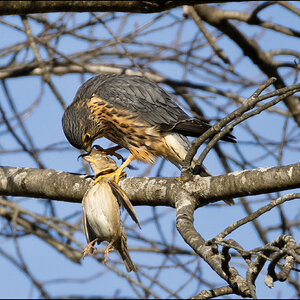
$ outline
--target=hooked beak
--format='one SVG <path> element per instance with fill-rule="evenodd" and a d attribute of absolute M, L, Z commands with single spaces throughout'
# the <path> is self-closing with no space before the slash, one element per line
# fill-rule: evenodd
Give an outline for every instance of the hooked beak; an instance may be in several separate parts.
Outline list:
<path fill-rule="evenodd" d="M 82 158 L 86 160 L 86 156 L 87 156 L 91 153 L 83 153 L 85 154 L 81 154 L 77 157 L 77 161 L 79 158 Z"/>
<path fill-rule="evenodd" d="M 81 154 L 77 157 L 77 161 L 79 158 L 83 158 L 91 153 L 93 148 L 91 146 L 89 147 L 84 148 L 85 151 L 87 151 L 87 153 Z"/>

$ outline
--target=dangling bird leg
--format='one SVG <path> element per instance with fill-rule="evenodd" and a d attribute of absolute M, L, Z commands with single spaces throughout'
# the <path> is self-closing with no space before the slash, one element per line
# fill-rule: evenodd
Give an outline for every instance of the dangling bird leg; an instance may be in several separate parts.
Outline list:
<path fill-rule="evenodd" d="M 104 260 L 105 264 L 107 262 L 107 258 L 109 258 L 109 252 L 114 251 L 114 248 L 113 250 L 112 246 L 114 242 L 114 240 L 112 240 L 106 248 L 104 252 Z"/>
<path fill-rule="evenodd" d="M 88 243 L 88 244 L 84 249 L 82 255 L 83 253 L 83 259 L 86 255 L 90 254 L 94 253 L 93 252 L 96 248 L 94 246 L 95 242 L 99 239 L 97 238 L 92 241 Z"/>

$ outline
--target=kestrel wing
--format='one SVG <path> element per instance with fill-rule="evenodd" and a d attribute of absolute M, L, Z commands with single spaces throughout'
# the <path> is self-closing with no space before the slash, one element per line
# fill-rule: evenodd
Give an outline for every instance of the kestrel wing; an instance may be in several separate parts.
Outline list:
<path fill-rule="evenodd" d="M 91 99 L 94 94 L 114 107 L 122 110 L 129 115 L 136 116 L 140 120 L 145 122 L 153 126 L 157 126 L 162 131 L 170 131 L 189 136 L 198 137 L 211 127 L 208 123 L 198 118 L 191 117 L 182 110 L 163 89 L 153 82 L 144 77 L 112 74 L 101 74 L 90 79 L 81 86 L 76 95 L 74 101 L 77 99 Z M 223 140 L 235 143 L 235 137 L 229 133 L 222 138 Z"/>
<path fill-rule="evenodd" d="M 115 107 L 137 116 L 142 120 L 152 125 L 156 125 L 165 124 L 163 125 L 173 124 L 179 121 L 179 120 L 188 119 L 189 117 L 171 98 L 165 91 L 153 82 L 141 76 L 115 75 L 109 74 L 101 74 L 90 79 L 81 86 L 76 95 L 74 100 L 79 99 L 90 99 L 93 94 L 109 103 Z"/>

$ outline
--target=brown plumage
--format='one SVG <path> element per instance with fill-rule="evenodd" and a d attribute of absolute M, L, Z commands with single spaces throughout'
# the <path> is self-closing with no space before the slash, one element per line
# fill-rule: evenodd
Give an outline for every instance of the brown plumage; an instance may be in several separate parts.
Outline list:
<path fill-rule="evenodd" d="M 94 245 L 97 241 L 98 245 L 103 241 L 108 241 L 109 244 L 105 250 L 104 256 L 105 260 L 111 250 L 112 245 L 120 254 L 129 273 L 132 270 L 136 272 L 136 268 L 131 259 L 127 247 L 127 237 L 120 218 L 120 207 L 125 207 L 128 212 L 134 221 L 140 226 L 136 213 L 129 199 L 122 189 L 117 185 L 112 176 L 106 176 L 85 193 L 82 202 L 82 217 L 84 230 L 88 244 L 84 250 L 83 257 L 90 253 L 95 249 Z M 110 173 L 116 170 L 117 166 L 114 160 L 108 156 L 103 152 L 92 150 L 90 154 L 83 156 L 83 159 L 89 162 L 95 175 L 100 175 Z"/>
<path fill-rule="evenodd" d="M 101 74 L 86 81 L 78 90 L 73 101 L 66 110 L 62 120 L 64 133 L 71 144 L 76 148 L 90 151 L 93 142 L 100 137 L 105 137 L 130 151 L 129 157 L 116 172 L 116 182 L 123 170 L 133 159 L 154 163 L 155 157 L 161 156 L 169 160 L 177 166 L 181 165 L 191 145 L 186 136 L 198 137 L 211 127 L 207 122 L 189 116 L 177 105 L 165 91 L 152 81 L 140 76 L 136 76 L 109 74 Z M 228 134 L 221 139 L 235 143 L 235 136 Z M 205 176 L 210 174 L 201 166 L 197 168 Z M 194 169 L 196 158 L 191 165 Z"/>

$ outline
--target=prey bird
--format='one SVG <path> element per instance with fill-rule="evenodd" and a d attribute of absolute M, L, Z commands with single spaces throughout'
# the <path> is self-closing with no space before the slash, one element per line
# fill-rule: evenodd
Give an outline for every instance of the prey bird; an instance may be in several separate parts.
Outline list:
<path fill-rule="evenodd" d="M 128 272 L 132 270 L 136 272 L 136 268 L 130 257 L 127 247 L 127 237 L 120 218 L 120 208 L 125 207 L 129 214 L 140 228 L 140 224 L 134 209 L 130 201 L 125 193 L 114 180 L 113 176 L 107 176 L 102 178 L 99 182 L 92 186 L 85 194 L 82 201 L 82 219 L 85 235 L 88 243 L 83 252 L 83 257 L 94 251 L 96 242 L 99 244 L 104 241 L 110 242 L 106 248 L 104 254 L 105 263 L 112 246 L 119 252 Z M 83 159 L 89 162 L 93 171 L 96 176 L 100 176 L 104 174 L 112 174 L 117 168 L 115 161 L 104 153 L 93 149 L 89 155 L 83 155 Z"/>

